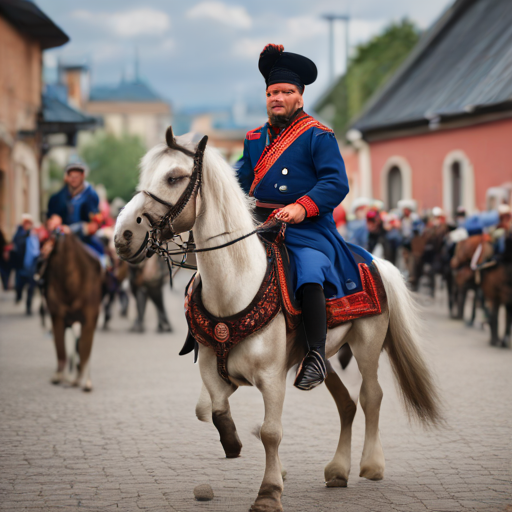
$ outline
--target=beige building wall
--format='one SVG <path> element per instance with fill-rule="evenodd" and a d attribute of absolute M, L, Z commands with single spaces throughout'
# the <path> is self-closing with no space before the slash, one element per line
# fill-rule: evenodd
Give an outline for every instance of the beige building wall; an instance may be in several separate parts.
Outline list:
<path fill-rule="evenodd" d="M 39 155 L 35 133 L 37 122 L 37 114 L 40 108 L 41 94 L 41 51 L 39 43 L 21 34 L 4 19 L 0 16 L 0 227 L 8 239 L 11 237 L 22 213 L 31 213 L 37 220 L 39 216 Z"/>
<path fill-rule="evenodd" d="M 91 101 L 87 103 L 86 109 L 89 114 L 103 117 L 105 129 L 119 137 L 124 133 L 126 133 L 139 136 L 148 148 L 152 147 L 156 144 L 164 139 L 166 129 L 171 121 L 171 111 L 169 105 L 164 102 L 107 102 Z"/>

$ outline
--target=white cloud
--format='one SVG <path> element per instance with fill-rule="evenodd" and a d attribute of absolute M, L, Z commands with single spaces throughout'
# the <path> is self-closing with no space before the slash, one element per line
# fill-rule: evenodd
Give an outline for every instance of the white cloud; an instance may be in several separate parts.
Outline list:
<path fill-rule="evenodd" d="M 192 19 L 197 18 L 204 18 L 213 20 L 221 23 L 227 25 L 242 29 L 249 29 L 252 25 L 252 20 L 247 11 L 244 7 L 236 6 L 228 6 L 222 2 L 214 1 L 204 1 L 195 6 L 187 12 L 187 17 Z"/>
<path fill-rule="evenodd" d="M 265 46 L 269 43 L 268 38 L 244 38 L 237 41 L 233 46 L 233 54 L 238 57 L 247 58 L 253 59 L 259 55 Z"/>
<path fill-rule="evenodd" d="M 316 36 L 320 34 L 325 33 L 327 29 L 325 21 L 322 20 L 317 17 L 309 16 L 302 16 L 300 17 L 294 17 L 286 20 L 286 33 L 285 35 L 286 39 L 294 41 Z"/>
<path fill-rule="evenodd" d="M 112 13 L 99 13 L 83 10 L 74 11 L 71 15 L 75 18 L 93 24 L 99 24 L 108 30 L 112 31 L 114 35 L 125 38 L 143 35 L 161 35 L 167 32 L 171 25 L 169 16 L 165 12 L 150 8 L 141 8 L 128 11 Z"/>
<path fill-rule="evenodd" d="M 303 16 L 280 20 L 280 25 L 279 35 L 275 37 L 248 37 L 238 40 L 233 46 L 233 54 L 239 57 L 252 59 L 257 58 L 267 43 L 283 44 L 286 51 L 296 51 L 295 47 L 297 43 L 303 43 L 309 39 L 316 38 L 327 30 L 325 24 L 321 20 L 311 16 Z"/>

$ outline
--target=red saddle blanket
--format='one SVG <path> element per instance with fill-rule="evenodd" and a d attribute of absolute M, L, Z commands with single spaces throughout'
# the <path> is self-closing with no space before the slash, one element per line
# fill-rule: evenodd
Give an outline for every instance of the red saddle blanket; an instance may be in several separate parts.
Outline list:
<path fill-rule="evenodd" d="M 290 290 L 287 255 L 283 243 L 271 242 L 262 238 L 266 248 L 269 262 L 264 279 L 253 301 L 242 311 L 230 317 L 220 318 L 210 314 L 203 305 L 201 298 L 201 283 L 199 274 L 194 275 L 187 289 L 185 303 L 185 312 L 189 329 L 189 335 L 180 355 L 188 353 L 197 347 L 196 342 L 212 348 L 216 352 L 219 374 L 226 382 L 230 382 L 227 370 L 227 360 L 230 350 L 244 339 L 269 324 L 280 311 L 284 312 L 288 329 L 294 331 L 300 323 L 301 311 Z M 382 304 L 386 297 L 381 278 L 376 266 L 359 263 L 359 268 L 363 290 L 344 297 L 326 300 L 328 328 L 333 328 L 344 323 L 363 317 L 380 314 L 382 310 Z"/>

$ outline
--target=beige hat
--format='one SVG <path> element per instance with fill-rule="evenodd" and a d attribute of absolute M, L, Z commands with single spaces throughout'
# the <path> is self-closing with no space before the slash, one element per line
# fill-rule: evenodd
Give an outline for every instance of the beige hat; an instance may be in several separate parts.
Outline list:
<path fill-rule="evenodd" d="M 33 219 L 32 215 L 27 213 L 23 213 L 21 216 L 21 222 L 29 221 L 33 223 Z"/>
<path fill-rule="evenodd" d="M 512 211 L 510 206 L 506 204 L 500 204 L 498 207 L 498 212 L 500 216 L 503 215 L 511 214 Z"/>
<path fill-rule="evenodd" d="M 64 174 L 67 175 L 67 173 L 73 170 L 83 172 L 86 178 L 89 173 L 89 169 L 87 165 L 83 163 L 72 163 L 67 165 L 65 169 Z"/>

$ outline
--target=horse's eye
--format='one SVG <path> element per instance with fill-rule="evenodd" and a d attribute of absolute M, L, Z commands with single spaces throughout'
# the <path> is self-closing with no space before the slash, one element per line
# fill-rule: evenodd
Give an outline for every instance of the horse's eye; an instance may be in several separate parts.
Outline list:
<path fill-rule="evenodd" d="M 182 180 L 182 177 L 169 177 L 168 180 L 167 179 L 169 185 L 173 185 Z"/>

